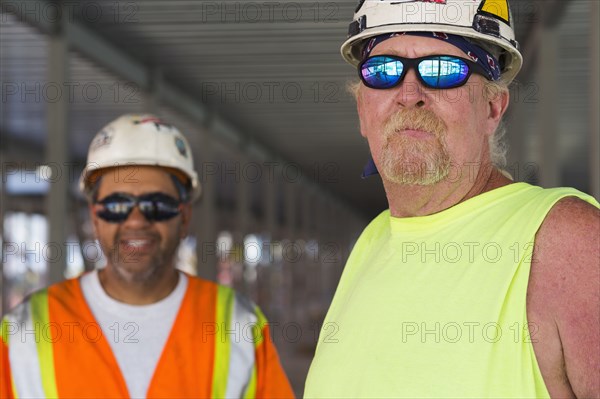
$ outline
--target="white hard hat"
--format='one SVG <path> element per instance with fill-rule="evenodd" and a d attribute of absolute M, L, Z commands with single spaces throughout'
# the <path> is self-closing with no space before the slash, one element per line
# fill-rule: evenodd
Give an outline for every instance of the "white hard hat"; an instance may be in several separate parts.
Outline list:
<path fill-rule="evenodd" d="M 386 33 L 403 32 L 440 32 L 458 35 L 486 44 L 496 45 L 504 50 L 500 57 L 503 82 L 510 83 L 521 69 L 523 61 L 514 32 L 512 14 L 507 0 L 360 0 L 349 29 L 348 38 L 341 47 L 342 57 L 356 67 L 361 61 L 363 44 L 366 39 Z"/>
<path fill-rule="evenodd" d="M 101 169 L 131 165 L 144 165 L 165 167 L 180 171 L 189 179 L 190 199 L 196 199 L 200 194 L 200 185 L 195 171 L 190 147 L 186 139 L 177 128 L 162 121 L 152 114 L 129 114 L 122 116 L 108 124 L 96 134 L 89 147 L 87 163 L 79 182 L 80 190 L 85 193 L 89 193 L 91 186 L 91 178 L 95 172 Z"/>

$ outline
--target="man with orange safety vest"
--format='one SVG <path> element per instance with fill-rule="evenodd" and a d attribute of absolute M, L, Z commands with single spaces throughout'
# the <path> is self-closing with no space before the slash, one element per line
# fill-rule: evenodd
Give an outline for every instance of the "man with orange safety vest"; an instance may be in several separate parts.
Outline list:
<path fill-rule="evenodd" d="M 80 187 L 89 199 L 90 214 L 96 237 L 106 258 L 105 267 L 34 293 L 2 319 L 1 336 L 0 397 L 75 397 L 80 398 L 171 397 L 183 398 L 228 397 L 294 397 L 270 336 L 267 321 L 258 307 L 231 289 L 180 272 L 173 266 L 180 239 L 186 236 L 191 219 L 191 201 L 199 196 L 200 188 L 189 145 L 179 130 L 151 115 L 125 115 L 110 123 L 97 134 L 90 145 L 86 168 L 80 180 Z"/>

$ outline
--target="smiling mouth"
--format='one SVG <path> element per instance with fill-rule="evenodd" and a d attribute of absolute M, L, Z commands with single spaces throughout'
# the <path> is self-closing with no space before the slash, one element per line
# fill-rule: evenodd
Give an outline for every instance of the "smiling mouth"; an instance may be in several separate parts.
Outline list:
<path fill-rule="evenodd" d="M 139 240 L 124 240 L 124 244 L 131 247 L 141 247 L 147 245 L 149 245 L 150 241 L 151 240 L 141 240 L 137 239 Z"/>
<path fill-rule="evenodd" d="M 132 254 L 139 254 L 146 253 L 150 251 L 154 248 L 156 241 L 152 238 L 130 238 L 128 239 L 121 239 L 119 242 L 122 249 Z"/>

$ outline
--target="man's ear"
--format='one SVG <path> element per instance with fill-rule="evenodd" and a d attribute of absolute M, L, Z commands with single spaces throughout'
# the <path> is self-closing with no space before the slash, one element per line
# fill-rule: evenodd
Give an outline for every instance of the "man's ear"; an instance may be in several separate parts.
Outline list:
<path fill-rule="evenodd" d="M 90 219 L 92 223 L 94 237 L 97 237 L 98 225 L 98 217 L 94 211 L 94 205 L 90 200 L 88 203 L 88 209 L 90 217 Z"/>
<path fill-rule="evenodd" d="M 488 100 L 488 107 L 489 111 L 488 116 L 491 120 L 497 124 L 501 121 L 508 108 L 508 104 L 510 100 L 510 94 L 507 88 L 506 90 L 502 90 L 493 93 L 489 93 Z"/>
<path fill-rule="evenodd" d="M 496 90 L 490 93 L 487 93 L 488 101 L 488 121 L 493 125 L 491 131 L 492 135 L 500 123 L 503 117 L 507 110 L 509 104 L 510 98 L 510 94 L 508 89 L 504 90 Z"/>

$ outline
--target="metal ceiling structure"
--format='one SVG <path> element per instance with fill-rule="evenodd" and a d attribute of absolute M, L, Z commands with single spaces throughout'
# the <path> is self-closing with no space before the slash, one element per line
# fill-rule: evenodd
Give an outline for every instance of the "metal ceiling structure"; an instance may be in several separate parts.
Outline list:
<path fill-rule="evenodd" d="M 82 163 L 90 138 L 105 123 L 121 113 L 151 109 L 150 92 L 162 91 L 160 101 L 168 97 L 176 108 L 196 117 L 191 120 L 215 131 L 217 119 L 227 126 L 214 134 L 223 136 L 245 151 L 254 149 L 265 158 L 281 159 L 299 165 L 309 177 L 367 217 L 375 215 L 387 205 L 378 178 L 363 180 L 359 178 L 362 167 L 368 158 L 368 148 L 359 133 L 354 103 L 345 88 L 356 72 L 340 59 L 339 49 L 356 4 L 355 0 L 328 2 L 304 1 L 263 3 L 231 1 L 145 0 L 117 2 L 85 0 L 76 2 L 61 2 L 69 43 L 71 86 L 61 91 L 73 94 L 69 112 L 69 141 L 70 159 Z M 520 108 L 530 115 L 528 123 L 510 126 L 508 138 L 517 155 L 510 158 L 519 163 L 538 162 L 535 132 L 540 120 L 535 114 L 544 93 L 539 77 L 538 49 L 545 43 L 547 31 L 554 32 L 561 58 L 556 71 L 556 103 L 559 131 L 554 159 L 560 160 L 560 177 L 553 184 L 570 184 L 590 191 L 588 167 L 580 161 L 589 159 L 589 139 L 588 96 L 581 94 L 588 87 L 589 67 L 590 1 L 547 1 L 513 0 L 515 28 L 527 61 L 513 97 L 513 110 Z M 3 3 L 1 46 L 2 54 L 3 107 L 1 128 L 5 143 L 11 141 L 42 149 L 47 140 L 45 109 L 53 93 L 46 76 L 48 37 L 57 30 L 56 15 L 60 2 L 20 1 Z"/>

